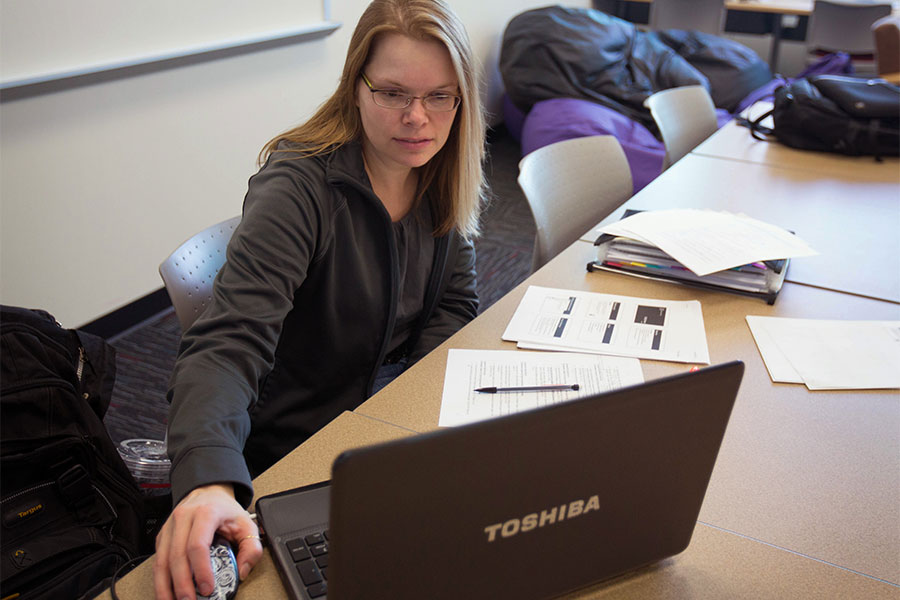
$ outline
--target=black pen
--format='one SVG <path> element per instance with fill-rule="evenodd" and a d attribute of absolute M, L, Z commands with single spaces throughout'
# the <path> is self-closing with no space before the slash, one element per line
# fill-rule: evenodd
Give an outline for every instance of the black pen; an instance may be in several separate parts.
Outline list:
<path fill-rule="evenodd" d="M 475 389 L 474 392 L 483 393 L 516 392 L 541 391 L 553 391 L 576 390 L 580 389 L 579 384 L 565 384 L 563 385 L 540 385 L 532 386 L 510 387 L 484 387 Z"/>

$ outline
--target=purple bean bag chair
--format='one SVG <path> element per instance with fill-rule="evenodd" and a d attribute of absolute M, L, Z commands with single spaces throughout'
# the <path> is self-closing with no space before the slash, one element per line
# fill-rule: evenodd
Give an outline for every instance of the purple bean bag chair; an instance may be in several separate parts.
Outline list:
<path fill-rule="evenodd" d="M 665 150 L 664 145 L 643 125 L 612 109 L 590 101 L 570 98 L 557 98 L 537 102 L 525 117 L 511 102 L 506 101 L 504 108 L 505 123 L 510 133 L 520 141 L 523 156 L 541 147 L 563 140 L 594 135 L 613 135 L 619 140 L 629 164 L 635 194 L 661 173 Z M 717 110 L 720 126 L 731 118 L 727 111 Z"/>
<path fill-rule="evenodd" d="M 541 101 L 535 104 L 524 119 L 521 132 L 521 144 L 523 156 L 541 147 L 568 139 L 597 135 L 613 135 L 618 139 L 628 160 L 635 193 L 642 188 L 660 173 L 665 152 L 663 144 L 643 125 L 610 108 L 590 101 L 571 98 L 555 98 Z"/>

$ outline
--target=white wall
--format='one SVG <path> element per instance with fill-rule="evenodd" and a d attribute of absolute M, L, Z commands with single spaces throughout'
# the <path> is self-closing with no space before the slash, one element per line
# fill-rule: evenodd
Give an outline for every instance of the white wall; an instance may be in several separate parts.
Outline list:
<path fill-rule="evenodd" d="M 0 303 L 47 309 L 67 327 L 78 327 L 162 287 L 157 265 L 176 247 L 196 231 L 239 213 L 248 178 L 255 170 L 255 160 L 260 147 L 275 134 L 303 120 L 331 93 L 339 76 L 350 35 L 368 0 L 331 0 L 331 19 L 344 24 L 336 33 L 324 39 L 0 103 Z M 519 12 L 550 3 L 538 0 L 450 0 L 467 27 L 474 46 L 486 67 L 487 105 L 498 120 L 501 86 L 496 67 L 500 38 L 508 20 Z M 568 5 L 589 7 L 590 0 L 576 0 Z"/>

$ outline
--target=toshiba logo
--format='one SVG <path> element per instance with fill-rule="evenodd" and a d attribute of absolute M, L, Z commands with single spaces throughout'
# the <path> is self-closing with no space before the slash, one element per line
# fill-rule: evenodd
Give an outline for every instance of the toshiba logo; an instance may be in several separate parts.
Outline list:
<path fill-rule="evenodd" d="M 585 500 L 578 499 L 571 502 L 543 510 L 539 513 L 531 513 L 521 518 L 514 518 L 501 523 L 490 525 L 484 528 L 489 543 L 498 539 L 498 532 L 500 537 L 506 538 L 514 536 L 521 532 L 525 532 L 561 521 L 581 516 L 589 512 L 600 508 L 598 495 L 594 495 Z"/>

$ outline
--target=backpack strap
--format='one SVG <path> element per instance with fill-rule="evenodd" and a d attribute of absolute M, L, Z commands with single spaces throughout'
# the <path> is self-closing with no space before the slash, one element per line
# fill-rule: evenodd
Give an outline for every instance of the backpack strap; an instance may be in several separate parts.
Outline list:
<path fill-rule="evenodd" d="M 57 480 L 57 484 L 59 492 L 64 502 L 80 514 L 93 505 L 94 499 L 94 492 L 91 485 L 91 480 L 89 474 L 81 464 L 75 464 L 61 474 Z"/>
<path fill-rule="evenodd" d="M 876 162 L 883 162 L 883 158 L 881 154 L 881 150 L 878 143 L 878 135 L 881 131 L 881 123 L 879 119 L 871 119 L 871 120 L 867 129 L 868 137 L 868 147 L 872 148 L 874 153 L 874 158 Z"/>
<path fill-rule="evenodd" d="M 774 113 L 774 108 L 751 121 L 744 117 L 736 116 L 735 121 L 740 125 L 748 128 L 755 139 L 768 142 L 772 141 L 771 136 L 775 134 L 772 128 L 762 125 L 762 121 Z"/>

